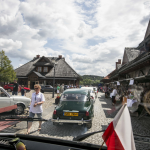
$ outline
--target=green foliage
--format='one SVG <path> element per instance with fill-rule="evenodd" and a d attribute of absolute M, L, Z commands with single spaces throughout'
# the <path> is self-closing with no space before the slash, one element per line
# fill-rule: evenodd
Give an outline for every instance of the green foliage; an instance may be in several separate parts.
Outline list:
<path fill-rule="evenodd" d="M 16 74 L 14 70 L 12 64 L 11 66 L 11 62 L 7 56 L 6 56 L 4 51 L 2 51 L 4 50 L 0 51 L 0 82 L 10 82 L 14 80 L 15 78 L 16 80 Z"/>
<path fill-rule="evenodd" d="M 95 81 L 96 80 L 101 80 L 105 77 L 101 76 L 89 75 L 84 75 L 82 76 L 83 80 L 86 79 L 90 79 Z"/>
<path fill-rule="evenodd" d="M 82 77 L 83 81 L 82 79 L 79 84 L 82 85 L 89 85 L 98 86 L 98 84 L 99 84 L 101 79 L 105 77 L 100 76 L 88 75 L 83 75 Z"/>

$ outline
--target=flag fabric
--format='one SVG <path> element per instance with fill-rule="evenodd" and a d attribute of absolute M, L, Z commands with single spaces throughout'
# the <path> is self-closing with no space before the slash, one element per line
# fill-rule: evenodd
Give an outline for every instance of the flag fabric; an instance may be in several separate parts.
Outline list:
<path fill-rule="evenodd" d="M 117 114 L 112 122 L 111 122 L 106 130 L 102 136 L 102 137 L 105 142 L 107 146 L 107 150 L 136 150 L 134 140 L 133 133 L 132 129 L 130 116 L 129 111 L 126 104 L 124 105 L 123 105 Z"/>

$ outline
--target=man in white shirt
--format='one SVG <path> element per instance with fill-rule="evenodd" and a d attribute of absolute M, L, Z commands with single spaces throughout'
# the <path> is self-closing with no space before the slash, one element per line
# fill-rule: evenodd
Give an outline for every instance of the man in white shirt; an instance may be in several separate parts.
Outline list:
<path fill-rule="evenodd" d="M 44 95 L 40 92 L 41 86 L 37 84 L 35 86 L 34 84 L 35 93 L 32 94 L 30 108 L 29 112 L 29 116 L 30 118 L 34 118 L 35 114 L 36 114 L 38 118 L 42 118 L 42 111 L 43 113 L 42 104 L 43 104 L 45 100 Z M 32 125 L 32 121 L 29 121 L 28 125 L 28 129 L 27 134 L 31 133 L 30 132 L 30 129 Z M 39 121 L 39 126 L 38 131 L 42 130 L 41 129 L 41 127 L 42 121 Z"/>
<path fill-rule="evenodd" d="M 117 95 L 117 91 L 115 86 L 112 92 L 112 105 L 115 105 L 116 102 L 115 97 Z"/>

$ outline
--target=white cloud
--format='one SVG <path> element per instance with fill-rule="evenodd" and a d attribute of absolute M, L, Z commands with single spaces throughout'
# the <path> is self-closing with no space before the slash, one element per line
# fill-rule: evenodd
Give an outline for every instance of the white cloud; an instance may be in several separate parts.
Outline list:
<path fill-rule="evenodd" d="M 11 39 L 4 39 L 0 38 L 0 49 L 6 50 L 5 51 L 6 53 L 12 51 L 16 50 L 21 49 L 22 45 L 22 42 L 20 41 L 14 41 Z"/>
<path fill-rule="evenodd" d="M 30 60 L 38 54 L 42 56 L 56 56 L 61 54 L 65 57 L 67 62 L 80 74 L 85 74 L 106 75 L 112 71 L 115 67 L 115 63 L 118 59 L 123 57 L 124 47 L 130 47 L 137 46 L 143 40 L 150 14 L 148 5 L 150 1 L 138 0 L 136 2 L 129 0 L 121 0 L 123 1 L 116 0 L 112 1 L 108 0 L 68 0 L 41 0 L 28 0 L 21 2 L 18 0 L 11 1 L 11 0 L 6 1 L 0 0 L 1 5 L 0 10 L 0 49 L 3 49 L 9 57 L 16 58 L 15 61 L 19 61 L 21 59 L 28 61 Z M 52 46 L 54 42 L 56 46 Z"/>

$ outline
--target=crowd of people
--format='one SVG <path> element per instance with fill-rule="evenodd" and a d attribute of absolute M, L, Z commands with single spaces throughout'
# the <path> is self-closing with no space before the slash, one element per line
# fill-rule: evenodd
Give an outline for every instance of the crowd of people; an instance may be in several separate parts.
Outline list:
<path fill-rule="evenodd" d="M 140 85 L 136 85 L 120 86 L 121 85 L 117 86 L 118 85 L 111 86 L 106 85 L 99 87 L 99 91 L 105 93 L 105 98 L 111 98 L 112 102 L 112 105 L 115 105 L 116 104 L 116 100 L 120 101 L 122 104 L 123 100 L 123 97 L 126 97 L 128 99 L 132 99 L 136 98 L 137 100 L 137 95 L 134 95 L 134 91 L 135 91 L 137 90 L 135 89 L 140 87 L 142 89 L 140 93 L 139 92 L 140 96 L 140 99 L 138 101 L 142 102 L 144 101 L 144 97 L 146 93 L 150 90 L 150 88 L 146 87 L 148 86 Z"/>
<path fill-rule="evenodd" d="M 58 84 L 57 87 L 57 96 L 62 93 L 65 92 L 63 91 L 67 89 L 78 88 L 78 86 L 72 84 L 68 85 L 61 84 L 63 85 Z"/>

